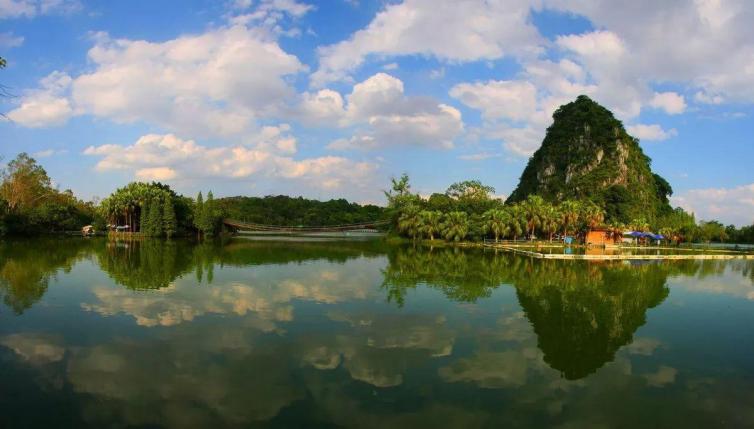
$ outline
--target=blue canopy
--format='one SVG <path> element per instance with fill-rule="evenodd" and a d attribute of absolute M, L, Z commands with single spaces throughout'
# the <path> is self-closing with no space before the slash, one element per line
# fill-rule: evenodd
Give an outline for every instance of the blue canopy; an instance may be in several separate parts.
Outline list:
<path fill-rule="evenodd" d="M 636 238 L 648 238 L 654 240 L 662 240 L 666 238 L 663 235 L 650 233 L 646 233 L 638 231 L 633 231 L 623 234 L 626 235 Z"/>

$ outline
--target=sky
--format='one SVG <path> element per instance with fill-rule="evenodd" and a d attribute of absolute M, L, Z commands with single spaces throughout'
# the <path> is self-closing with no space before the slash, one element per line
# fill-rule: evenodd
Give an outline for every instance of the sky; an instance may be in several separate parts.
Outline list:
<path fill-rule="evenodd" d="M 6 162 L 22 151 L 34 155 L 61 189 L 71 189 L 83 198 L 103 197 L 132 180 L 160 181 L 187 195 L 211 189 L 216 196 L 285 194 L 323 199 L 338 198 L 382 204 L 391 177 L 408 172 L 414 190 L 424 195 L 443 191 L 453 182 L 477 178 L 504 197 L 514 189 L 530 155 L 538 148 L 555 109 L 584 93 L 613 111 L 652 159 L 652 167 L 674 186 L 673 204 L 695 212 L 698 218 L 742 225 L 754 222 L 754 6 L 749 0 L 636 0 L 632 2 L 600 0 L 286 0 L 170 1 L 0 0 L 0 54 L 8 63 L 0 78 L 10 97 L 0 101 L 0 154 Z"/>

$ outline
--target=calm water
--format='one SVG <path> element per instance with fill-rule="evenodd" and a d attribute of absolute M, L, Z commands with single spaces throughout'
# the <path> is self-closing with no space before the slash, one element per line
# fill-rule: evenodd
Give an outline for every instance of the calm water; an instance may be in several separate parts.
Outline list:
<path fill-rule="evenodd" d="M 624 427 L 629 428 L 754 427 L 754 261 L 689 261 L 657 263 L 597 263 L 539 260 L 493 252 L 387 246 L 380 241 L 295 243 L 238 239 L 222 245 L 153 242 L 132 243 L 74 239 L 0 242 L 0 427 L 214 427 L 431 427 Z"/>

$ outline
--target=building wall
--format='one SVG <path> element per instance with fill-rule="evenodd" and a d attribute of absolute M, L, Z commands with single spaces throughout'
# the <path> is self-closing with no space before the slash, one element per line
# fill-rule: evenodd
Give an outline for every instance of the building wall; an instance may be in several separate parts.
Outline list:
<path fill-rule="evenodd" d="M 608 240 L 607 235 L 607 231 L 589 231 L 586 237 L 586 244 L 599 245 L 603 245 L 607 244 L 610 240 Z"/>

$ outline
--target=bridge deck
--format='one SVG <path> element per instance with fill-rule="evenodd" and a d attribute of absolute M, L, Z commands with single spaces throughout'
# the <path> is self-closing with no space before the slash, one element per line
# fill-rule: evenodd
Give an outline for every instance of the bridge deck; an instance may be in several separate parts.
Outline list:
<path fill-rule="evenodd" d="M 325 226 L 289 226 L 269 225 L 246 222 L 230 219 L 224 219 L 223 222 L 225 225 L 238 230 L 266 232 L 273 233 L 305 233 L 328 232 L 375 232 L 377 227 L 388 224 L 388 221 L 377 221 L 354 224 L 349 224 Z"/>

